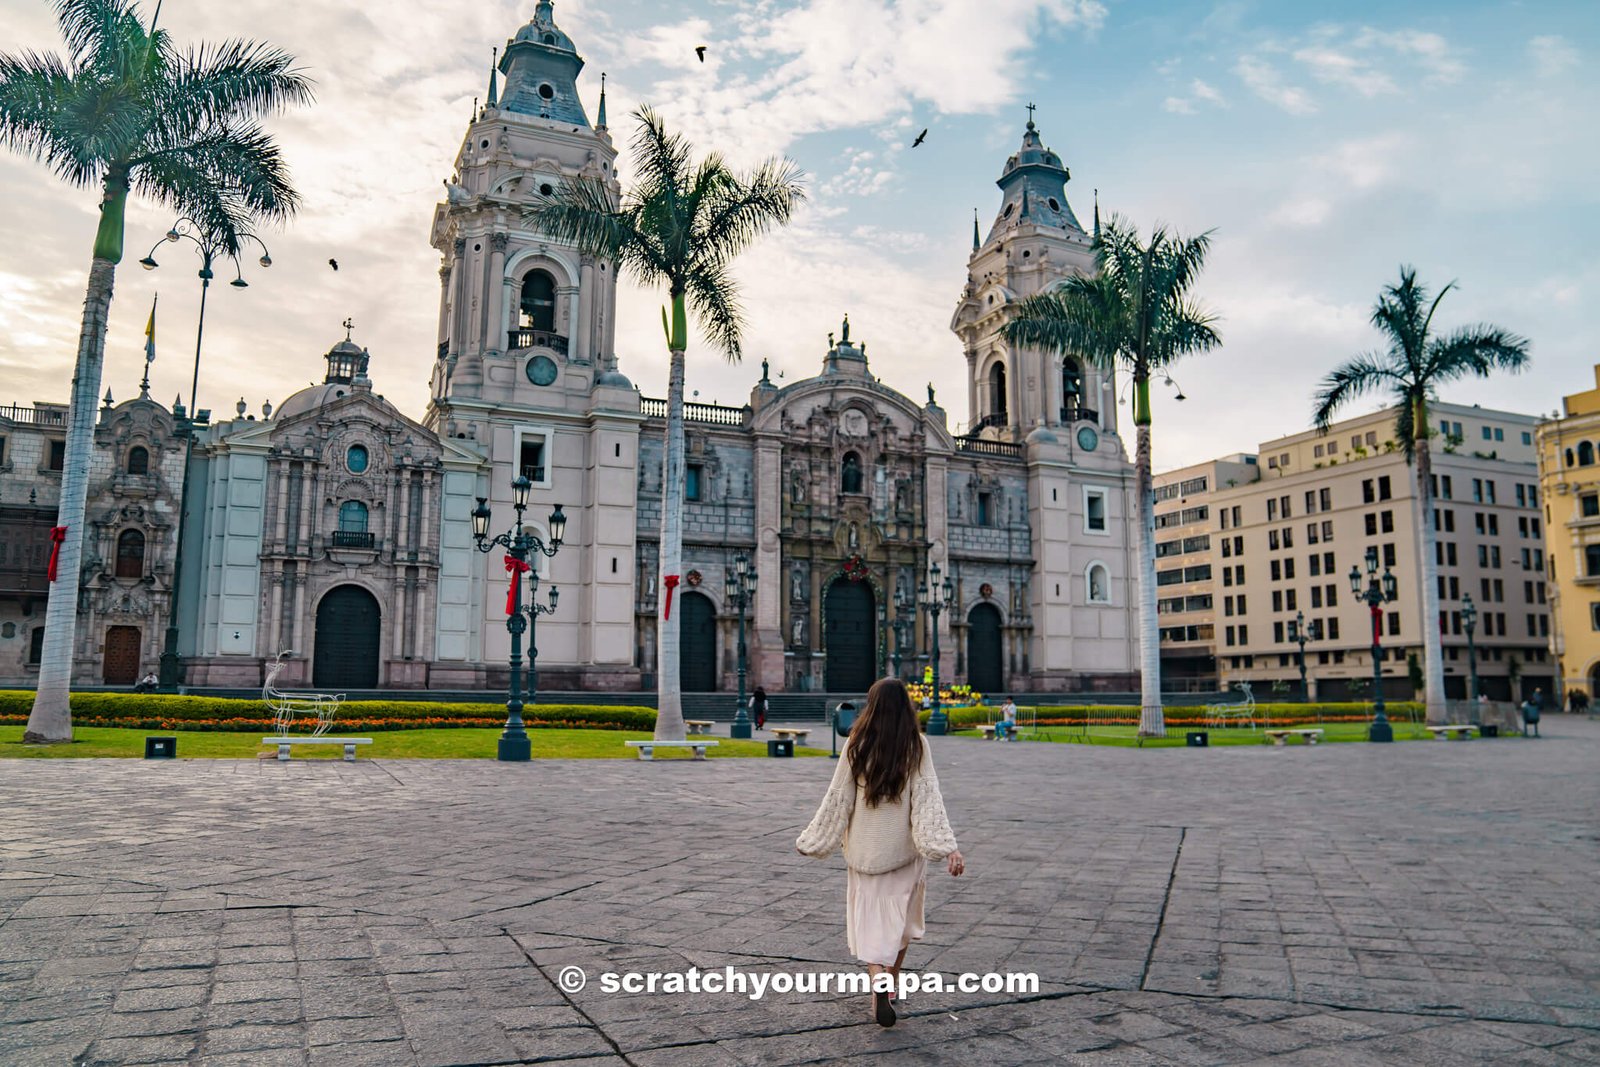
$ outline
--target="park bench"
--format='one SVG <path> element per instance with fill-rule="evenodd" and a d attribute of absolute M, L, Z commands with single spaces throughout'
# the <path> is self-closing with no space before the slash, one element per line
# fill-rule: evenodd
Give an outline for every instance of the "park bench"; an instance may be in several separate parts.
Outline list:
<path fill-rule="evenodd" d="M 1436 739 L 1450 739 L 1458 736 L 1464 739 L 1470 739 L 1473 731 L 1478 728 L 1472 724 L 1455 724 L 1440 726 L 1427 726 L 1426 730 L 1432 734 Z"/>
<path fill-rule="evenodd" d="M 356 758 L 356 745 L 372 744 L 372 738 L 315 736 L 305 737 L 292 737 L 277 735 L 261 739 L 263 744 L 276 745 L 278 750 L 276 758 L 280 761 L 288 761 L 291 757 L 291 746 L 298 744 L 338 744 L 344 747 L 344 761 L 353 762 Z"/>
<path fill-rule="evenodd" d="M 653 752 L 655 748 L 679 748 L 686 747 L 694 749 L 694 760 L 705 760 L 705 749 L 717 746 L 718 742 L 714 740 L 700 740 L 666 741 L 659 740 L 637 741 L 625 741 L 625 746 L 637 748 L 640 760 L 653 760 Z"/>
<path fill-rule="evenodd" d="M 685 724 L 688 734 L 693 735 L 709 735 L 715 722 L 706 720 L 685 720 Z"/>
<path fill-rule="evenodd" d="M 790 738 L 798 745 L 805 745 L 810 732 L 810 728 L 790 728 L 774 727 L 769 731 L 779 738 Z"/>
<path fill-rule="evenodd" d="M 1265 735 L 1272 740 L 1275 746 L 1282 747 L 1286 745 L 1290 736 L 1302 736 L 1307 744 L 1316 745 L 1321 739 L 1324 733 L 1323 728 L 1307 728 L 1305 729 L 1269 729 L 1264 731 Z"/>
<path fill-rule="evenodd" d="M 1003 722 L 994 724 L 980 724 L 978 728 L 985 740 L 992 740 L 998 738 L 1004 740 L 1016 740 L 1017 734 L 1017 729 L 1014 723 Z"/>

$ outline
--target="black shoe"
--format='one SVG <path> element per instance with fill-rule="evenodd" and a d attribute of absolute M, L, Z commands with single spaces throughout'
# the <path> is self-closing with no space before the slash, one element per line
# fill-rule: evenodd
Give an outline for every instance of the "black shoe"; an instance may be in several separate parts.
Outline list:
<path fill-rule="evenodd" d="M 881 1027 L 888 1028 L 894 1026 L 897 1020 L 897 1015 L 889 999 L 887 992 L 874 992 L 875 1016 L 876 1021 Z"/>

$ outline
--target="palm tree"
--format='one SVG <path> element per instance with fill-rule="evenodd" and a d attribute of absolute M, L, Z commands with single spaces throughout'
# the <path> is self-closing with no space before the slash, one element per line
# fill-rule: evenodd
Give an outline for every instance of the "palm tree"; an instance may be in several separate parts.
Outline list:
<path fill-rule="evenodd" d="M 1418 282 L 1415 268 L 1401 265 L 1399 284 L 1384 287 L 1374 307 L 1370 323 L 1384 335 L 1384 349 L 1350 359 L 1328 374 L 1315 395 L 1314 421 L 1318 429 L 1327 431 L 1337 411 L 1362 394 L 1376 390 L 1389 391 L 1397 406 L 1397 435 L 1408 463 L 1414 465 L 1421 555 L 1422 627 L 1424 638 L 1426 722 L 1440 726 L 1447 721 L 1440 629 L 1433 621 L 1439 617 L 1438 568 L 1433 506 L 1428 405 L 1441 385 L 1468 377 L 1487 378 L 1495 370 L 1518 372 L 1528 365 L 1528 340 L 1497 327 L 1479 324 L 1436 336 L 1432 331 L 1433 317 L 1442 299 L 1456 284 L 1447 284 L 1430 300 L 1429 290 Z"/>
<path fill-rule="evenodd" d="M 144 24 L 132 0 L 55 0 L 57 19 L 68 53 L 65 58 L 31 52 L 0 56 L 0 143 L 50 166 L 60 178 L 79 188 L 100 187 L 101 200 L 72 387 L 58 523 L 67 529 L 47 610 L 37 694 L 24 738 L 28 742 L 63 742 L 72 740 L 69 696 L 89 469 L 107 324 L 116 267 L 122 257 L 125 207 L 133 190 L 190 217 L 231 255 L 239 252 L 237 235 L 255 219 L 282 220 L 292 214 L 298 202 L 275 143 L 255 121 L 257 116 L 311 100 L 310 83 L 293 69 L 291 55 L 253 42 L 235 41 L 178 52 L 165 32 Z"/>
<path fill-rule="evenodd" d="M 671 597 L 669 581 L 681 573 L 684 469 L 683 405 L 688 307 L 715 346 L 732 362 L 740 359 L 743 318 L 731 269 L 732 260 L 757 237 L 787 220 L 804 195 L 798 170 L 787 159 L 771 158 L 744 175 L 731 170 L 719 154 L 711 153 L 695 166 L 688 142 L 679 134 L 668 134 L 661 116 L 646 106 L 635 113 L 640 126 L 633 142 L 637 180 L 619 204 L 602 179 L 576 179 L 529 209 L 530 220 L 555 238 L 571 242 L 587 255 L 616 263 L 645 285 L 665 285 L 671 302 L 670 326 L 665 308 L 663 322 L 670 354 L 659 569 L 665 592 L 658 596 L 658 713 L 655 738 L 680 741 L 686 736 L 681 707 L 679 619 L 666 613 Z"/>
<path fill-rule="evenodd" d="M 1095 237 L 1096 274 L 1069 278 L 1059 286 L 1025 299 L 1004 329 L 1004 338 L 1014 345 L 1033 346 L 1084 359 L 1108 373 L 1123 368 L 1133 381 L 1133 418 L 1137 434 L 1136 465 L 1141 701 L 1140 736 L 1165 737 L 1161 690 L 1156 586 L 1151 441 L 1150 379 L 1185 355 L 1206 351 L 1220 344 L 1214 318 L 1191 295 L 1210 245 L 1210 232 L 1185 239 L 1158 225 L 1145 244 L 1133 224 L 1114 216 Z"/>

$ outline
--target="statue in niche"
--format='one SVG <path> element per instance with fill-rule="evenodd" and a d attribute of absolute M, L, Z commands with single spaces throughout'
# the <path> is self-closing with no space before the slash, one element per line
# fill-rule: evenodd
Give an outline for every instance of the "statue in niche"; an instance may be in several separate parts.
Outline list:
<path fill-rule="evenodd" d="M 797 465 L 792 469 L 791 490 L 791 497 L 794 504 L 804 504 L 806 493 L 806 481 L 804 471 L 801 466 Z"/>
<path fill-rule="evenodd" d="M 909 505 L 909 481 L 905 479 L 897 479 L 895 492 L 896 510 L 902 512 L 910 510 Z"/>
<path fill-rule="evenodd" d="M 848 549 L 852 552 L 859 551 L 860 545 L 859 527 L 857 523 L 853 522 L 849 524 L 847 535 L 847 541 Z"/>
<path fill-rule="evenodd" d="M 804 565 L 797 562 L 791 567 L 791 600 L 795 602 L 803 602 L 806 598 L 806 577 Z"/>
<path fill-rule="evenodd" d="M 862 471 L 859 458 L 855 452 L 849 452 L 844 458 L 841 475 L 842 491 L 847 494 L 860 494 L 862 490 Z"/>
<path fill-rule="evenodd" d="M 798 647 L 806 645 L 806 619 L 804 615 L 796 614 L 791 618 L 791 644 Z"/>

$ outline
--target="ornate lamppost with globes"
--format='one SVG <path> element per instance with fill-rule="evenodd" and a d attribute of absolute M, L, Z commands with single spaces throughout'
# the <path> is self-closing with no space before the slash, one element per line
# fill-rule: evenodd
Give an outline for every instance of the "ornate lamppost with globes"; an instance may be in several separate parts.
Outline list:
<path fill-rule="evenodd" d="M 185 438 L 185 450 L 169 592 L 168 617 L 158 671 L 158 686 L 163 689 L 173 690 L 180 684 L 182 674 L 179 653 L 178 603 L 190 464 L 196 428 L 205 424 L 196 406 L 199 364 L 202 346 L 207 297 L 216 259 L 222 256 L 232 261 L 237 276 L 229 285 L 238 289 L 248 288 L 240 264 L 240 254 L 247 241 L 260 247 L 259 265 L 265 269 L 272 265 L 270 253 L 259 237 L 244 231 L 235 232 L 232 246 L 222 237 L 208 231 L 192 219 L 185 217 L 177 220 L 163 237 L 139 263 L 148 272 L 160 267 L 153 254 L 164 243 L 191 242 L 202 257 L 202 265 L 197 275 L 202 282 L 191 387 L 187 417 L 176 418 L 176 431 Z"/>
<path fill-rule="evenodd" d="M 1301 684 L 1302 703 L 1309 703 L 1309 692 L 1305 648 L 1308 642 L 1321 639 L 1322 633 L 1321 620 L 1315 620 L 1307 627 L 1303 612 L 1297 611 L 1296 618 L 1288 623 L 1288 639 L 1298 645 L 1297 658 Z"/>
<path fill-rule="evenodd" d="M 745 622 L 745 615 L 748 605 L 752 602 L 758 574 L 749 566 L 749 558 L 742 550 L 734 556 L 732 569 L 725 574 L 725 597 L 728 604 L 737 609 L 737 663 L 738 693 L 735 719 L 730 729 L 730 737 L 748 739 L 753 736 L 752 723 L 746 707 L 747 652 Z"/>
<path fill-rule="evenodd" d="M 948 719 L 943 711 L 940 696 L 940 676 L 939 619 L 941 614 L 950 607 L 953 599 L 953 584 L 949 578 L 941 578 L 941 567 L 935 562 L 930 565 L 926 583 L 919 585 L 917 596 L 919 603 L 929 614 L 932 628 L 931 651 L 932 710 L 926 731 L 929 736 L 945 735 L 948 730 Z"/>
<path fill-rule="evenodd" d="M 529 571 L 528 602 L 524 609 L 529 618 L 527 704 L 536 703 L 538 680 L 536 661 L 538 653 L 536 638 L 537 621 L 539 616 L 551 614 L 556 610 L 558 599 L 558 588 L 552 584 L 548 592 L 548 605 L 538 602 L 539 579 L 537 566 Z"/>
<path fill-rule="evenodd" d="M 1353 566 L 1349 575 L 1352 591 L 1358 600 L 1367 604 L 1371 613 L 1374 702 L 1374 718 L 1369 730 L 1368 740 L 1374 742 L 1393 742 L 1392 726 L 1386 716 L 1383 690 L 1381 633 L 1382 629 L 1382 605 L 1395 601 L 1398 596 L 1398 583 L 1390 569 L 1385 567 L 1380 578 L 1378 573 L 1379 561 L 1377 549 L 1369 546 L 1365 555 L 1366 583 L 1363 589 L 1363 576 L 1359 567 Z"/>
<path fill-rule="evenodd" d="M 491 514 L 485 498 L 477 498 L 477 506 L 471 514 L 475 543 L 479 551 L 487 553 L 498 547 L 506 548 L 505 566 L 510 579 L 506 608 L 506 627 L 511 636 L 508 717 L 498 745 L 498 759 L 504 761 L 528 761 L 531 757 L 531 744 L 522 717 L 523 703 L 521 689 L 521 636 L 529 624 L 523 613 L 521 599 L 522 575 L 531 569 L 527 561 L 534 551 L 550 558 L 559 551 L 567 520 L 558 503 L 549 517 L 549 543 L 523 527 L 523 514 L 527 507 L 531 481 L 520 474 L 512 483 L 515 524 L 513 530 L 489 537 Z"/>
<path fill-rule="evenodd" d="M 1478 611 L 1469 593 L 1463 597 L 1460 615 L 1467 639 L 1469 658 L 1469 678 L 1468 697 L 1471 722 L 1475 725 L 1480 724 L 1479 687 L 1474 640 Z"/>

